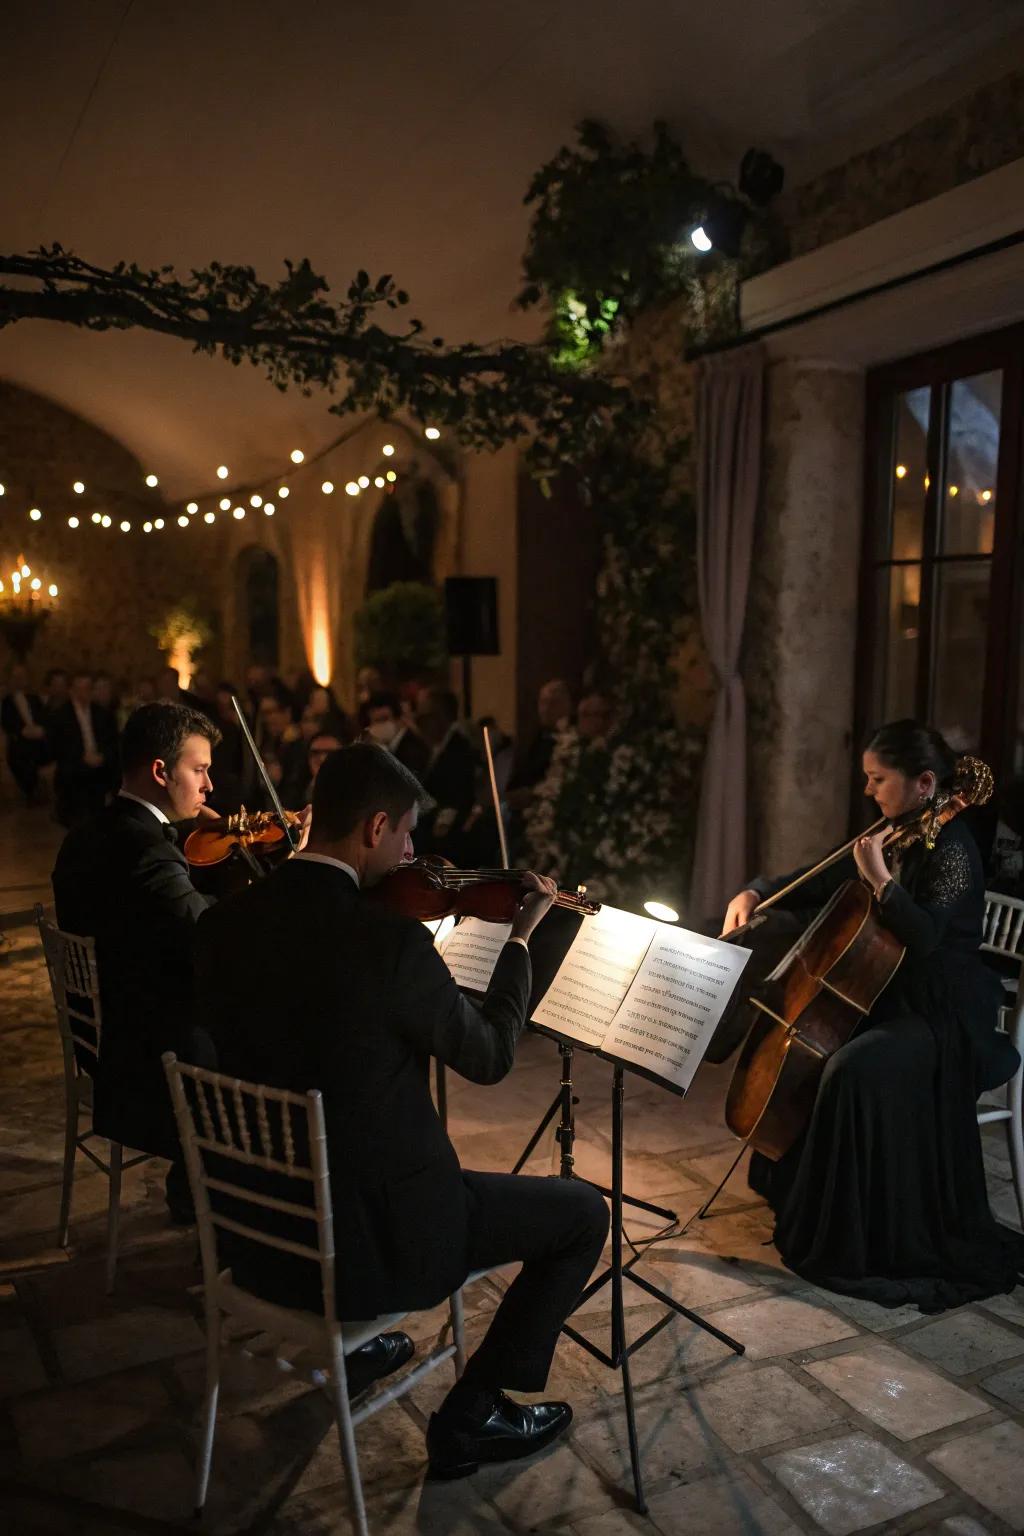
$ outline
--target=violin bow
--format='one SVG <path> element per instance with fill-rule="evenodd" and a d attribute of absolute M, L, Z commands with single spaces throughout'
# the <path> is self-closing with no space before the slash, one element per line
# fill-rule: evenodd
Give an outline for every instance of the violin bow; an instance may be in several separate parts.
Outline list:
<path fill-rule="evenodd" d="M 232 694 L 231 698 L 238 722 L 263 782 L 280 825 L 292 851 L 296 850 L 298 843 L 275 788 L 253 738 L 247 721 L 236 696 Z"/>
<path fill-rule="evenodd" d="M 485 725 L 483 729 L 483 739 L 497 827 L 503 869 L 510 868 L 506 834 L 497 785 L 489 727 Z"/>

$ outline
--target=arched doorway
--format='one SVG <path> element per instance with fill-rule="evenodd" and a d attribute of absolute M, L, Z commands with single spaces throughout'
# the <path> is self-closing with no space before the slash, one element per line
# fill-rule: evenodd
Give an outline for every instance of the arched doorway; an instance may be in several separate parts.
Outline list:
<path fill-rule="evenodd" d="M 277 557 L 265 548 L 250 546 L 240 552 L 236 559 L 236 588 L 238 595 L 241 633 L 247 661 L 273 667 L 278 666 L 280 649 L 279 564 Z"/>

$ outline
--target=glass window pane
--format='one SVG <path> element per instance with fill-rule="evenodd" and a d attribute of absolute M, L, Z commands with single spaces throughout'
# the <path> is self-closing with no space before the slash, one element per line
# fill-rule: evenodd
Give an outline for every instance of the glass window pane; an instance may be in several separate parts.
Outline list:
<path fill-rule="evenodd" d="M 977 749 L 980 729 L 986 655 L 990 577 L 990 561 L 949 561 L 934 566 L 935 598 L 931 722 L 958 751 Z"/>
<path fill-rule="evenodd" d="M 879 669 L 883 679 L 882 718 L 888 721 L 915 715 L 918 660 L 921 568 L 918 564 L 885 568 L 880 573 L 879 611 L 885 618 L 881 643 L 885 646 L 884 665 Z"/>
<path fill-rule="evenodd" d="M 950 389 L 946 481 L 944 489 L 941 540 L 942 554 L 992 553 L 1001 410 L 1002 371 L 996 370 L 954 381 Z"/>
<path fill-rule="evenodd" d="M 927 487 L 927 444 L 931 404 L 931 389 L 918 388 L 897 396 L 894 405 L 894 431 L 888 547 L 881 551 L 881 558 L 902 559 L 917 559 L 921 557 L 925 502 Z"/>

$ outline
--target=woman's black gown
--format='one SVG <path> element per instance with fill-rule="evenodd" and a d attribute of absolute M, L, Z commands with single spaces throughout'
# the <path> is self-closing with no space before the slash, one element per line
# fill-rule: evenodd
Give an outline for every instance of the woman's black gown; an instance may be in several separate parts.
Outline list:
<path fill-rule="evenodd" d="M 1001 982 L 979 957 L 984 907 L 984 876 L 977 848 L 967 826 L 954 820 L 942 830 L 932 851 L 918 843 L 904 857 L 880 904 L 881 921 L 907 946 L 901 966 L 859 1033 L 827 1062 L 808 1130 L 778 1163 L 753 1154 L 750 1186 L 769 1201 L 776 1215 L 775 1244 L 788 1267 L 822 1287 L 892 1306 L 913 1302 L 929 1313 L 1011 1290 L 1024 1270 L 1024 1237 L 999 1226 L 990 1213 L 976 1113 L 977 1095 L 1011 1078 L 1020 1060 L 1006 1036 L 996 1033 L 997 1010 L 1004 998 Z M 850 856 L 779 903 L 810 917 L 856 869 Z M 762 898 L 788 883 L 787 879 L 751 882 Z"/>

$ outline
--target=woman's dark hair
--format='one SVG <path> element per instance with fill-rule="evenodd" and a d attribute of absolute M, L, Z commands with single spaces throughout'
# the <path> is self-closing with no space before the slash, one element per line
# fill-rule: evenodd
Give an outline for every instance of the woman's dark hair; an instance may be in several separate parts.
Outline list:
<path fill-rule="evenodd" d="M 952 787 L 955 777 L 957 756 L 940 733 L 912 719 L 904 719 L 885 724 L 873 733 L 866 748 L 888 766 L 911 778 L 919 776 L 929 771 L 935 774 L 937 787 L 947 789 Z"/>
<path fill-rule="evenodd" d="M 392 827 L 396 826 L 405 814 L 423 799 L 422 786 L 412 773 L 388 751 L 375 743 L 357 743 L 328 753 L 317 776 L 313 792 L 311 829 L 314 836 L 332 841 L 346 836 L 377 812 L 385 811 Z"/>
<path fill-rule="evenodd" d="M 186 741 L 190 736 L 201 736 L 209 741 L 212 749 L 221 741 L 221 732 L 205 714 L 174 702 L 157 701 L 141 705 L 130 714 L 124 726 L 120 744 L 122 770 L 128 773 L 161 759 L 169 769 L 174 767 L 180 757 Z"/>

